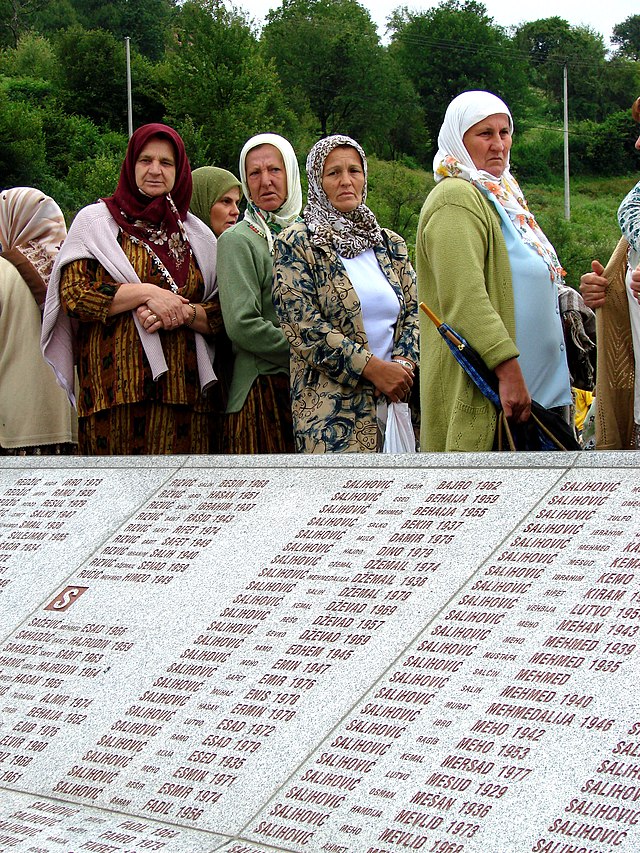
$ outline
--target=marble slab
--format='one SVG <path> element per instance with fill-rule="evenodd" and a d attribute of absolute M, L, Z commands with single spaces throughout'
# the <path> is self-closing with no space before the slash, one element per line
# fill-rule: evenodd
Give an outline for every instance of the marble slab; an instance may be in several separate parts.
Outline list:
<path fill-rule="evenodd" d="M 351 458 L 270 457 L 181 457 L 158 460 L 14 460 L 0 471 L 0 851 L 176 851 L 379 853 L 418 850 L 440 853 L 597 853 L 640 850 L 640 703 L 637 697 L 640 612 L 640 486 L 634 454 L 585 453 Z"/>

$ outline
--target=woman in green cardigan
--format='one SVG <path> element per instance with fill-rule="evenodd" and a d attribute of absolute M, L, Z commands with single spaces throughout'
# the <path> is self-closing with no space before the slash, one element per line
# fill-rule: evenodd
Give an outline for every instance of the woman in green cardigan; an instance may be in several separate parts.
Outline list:
<path fill-rule="evenodd" d="M 470 91 L 456 97 L 447 109 L 438 140 L 439 149 L 434 159 L 435 186 L 424 204 L 418 226 L 416 254 L 419 299 L 467 339 L 498 377 L 500 402 L 506 416 L 517 424 L 530 418 L 531 397 L 547 408 L 563 409 L 571 404 L 570 382 L 558 302 L 558 286 L 564 274 L 554 250 L 527 207 L 524 197 L 508 166 L 514 124 L 507 105 L 490 92 Z M 497 414 L 494 405 L 483 396 L 451 354 L 434 326 L 424 318 L 421 329 L 421 444 L 424 451 L 490 451 L 493 446 Z"/>
<path fill-rule="evenodd" d="M 228 403 L 224 448 L 227 453 L 255 454 L 294 452 L 289 385 L 289 346 L 278 322 L 272 300 L 272 282 L 274 235 L 298 218 L 303 203 L 298 164 L 292 147 L 287 140 L 276 134 L 266 133 L 252 137 L 244 146 L 240 156 L 240 177 L 248 205 L 243 220 L 222 234 L 218 243 L 217 279 L 224 323 L 233 347 L 235 358 Z"/>

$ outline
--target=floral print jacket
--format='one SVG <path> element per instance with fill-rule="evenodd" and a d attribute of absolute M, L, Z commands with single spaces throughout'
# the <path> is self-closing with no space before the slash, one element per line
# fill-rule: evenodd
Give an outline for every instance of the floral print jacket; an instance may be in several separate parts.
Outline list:
<path fill-rule="evenodd" d="M 340 258 L 330 245 L 312 246 L 305 223 L 296 223 L 288 228 L 275 240 L 273 291 L 274 305 L 290 347 L 291 396 L 296 448 L 298 452 L 375 452 L 379 449 L 374 385 L 360 376 L 370 357 L 359 300 Z M 376 247 L 375 252 L 380 268 L 398 297 L 400 309 L 395 331 L 393 357 L 405 357 L 418 364 L 418 324 L 415 276 L 404 240 L 394 232 L 383 229 L 384 246 Z"/>

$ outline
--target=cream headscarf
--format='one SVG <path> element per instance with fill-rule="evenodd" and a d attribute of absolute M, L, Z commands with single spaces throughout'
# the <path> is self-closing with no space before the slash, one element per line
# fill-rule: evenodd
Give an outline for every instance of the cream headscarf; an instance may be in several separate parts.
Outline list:
<path fill-rule="evenodd" d="M 447 108 L 438 138 L 438 151 L 433 160 L 434 180 L 438 182 L 449 177 L 460 178 L 470 182 L 495 204 L 500 204 L 506 212 L 523 242 L 532 247 L 544 260 L 548 267 L 551 280 L 560 285 L 564 274 L 555 250 L 529 210 L 526 200 L 517 182 L 510 172 L 508 158 L 502 175 L 498 178 L 476 167 L 463 142 L 463 136 L 469 128 L 492 115 L 507 114 L 511 134 L 514 130 L 512 117 L 508 107 L 498 96 L 486 91 L 467 91 L 454 98 Z"/>
<path fill-rule="evenodd" d="M 46 282 L 49 277 L 55 259 L 67 233 L 64 217 L 60 208 L 54 200 L 37 189 L 29 187 L 17 187 L 4 190 L 0 193 L 0 246 L 3 252 L 18 248 L 26 256 Z"/>
<path fill-rule="evenodd" d="M 270 132 L 253 136 L 245 144 L 240 155 L 239 167 L 243 193 L 249 202 L 243 218 L 267 240 L 270 253 L 273 254 L 273 235 L 298 219 L 302 205 L 302 193 L 298 162 L 292 146 L 284 137 Z M 283 205 L 274 212 L 263 211 L 251 201 L 246 172 L 246 156 L 252 149 L 265 144 L 273 145 L 280 153 L 283 159 L 287 183 L 287 197 Z"/>

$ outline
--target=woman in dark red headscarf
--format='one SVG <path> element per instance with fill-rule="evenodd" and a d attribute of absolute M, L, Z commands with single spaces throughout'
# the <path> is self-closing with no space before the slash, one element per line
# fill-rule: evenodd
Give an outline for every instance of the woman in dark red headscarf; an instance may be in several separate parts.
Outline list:
<path fill-rule="evenodd" d="M 211 231 L 188 212 L 192 188 L 190 166 L 180 134 L 164 124 L 149 124 L 138 129 L 131 137 L 115 194 L 79 211 L 53 270 L 44 313 L 42 342 L 44 354 L 72 401 L 76 400 L 74 364 L 77 370 L 77 399 L 80 452 L 87 455 L 126 454 L 196 453 L 217 452 L 224 405 L 213 368 L 215 337 L 223 328 L 215 281 L 216 241 Z"/>

